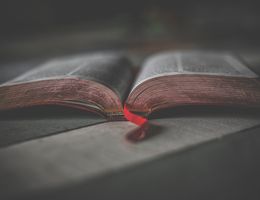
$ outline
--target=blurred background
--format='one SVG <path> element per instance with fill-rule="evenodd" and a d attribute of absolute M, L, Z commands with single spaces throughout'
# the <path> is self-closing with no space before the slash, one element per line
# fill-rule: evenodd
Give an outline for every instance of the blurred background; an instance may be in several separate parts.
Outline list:
<path fill-rule="evenodd" d="M 0 38 L 0 58 L 1 62 L 6 62 L 24 59 L 42 58 L 53 56 L 100 49 L 127 49 L 133 51 L 157 51 L 163 49 L 204 48 L 213 49 L 224 49 L 247 52 L 258 51 L 260 42 L 260 19 L 259 4 L 257 0 L 238 1 L 230 1 L 220 0 L 214 1 L 157 0 L 109 0 L 105 1 L 97 0 L 93 1 L 85 0 L 76 0 L 72 1 L 66 0 L 8 0 L 0 2 L 0 21 L 1 25 Z"/>
<path fill-rule="evenodd" d="M 241 56 L 250 65 L 258 66 L 252 70 L 260 74 L 260 38 L 260 22 L 259 1 L 255 0 L 240 1 L 220 0 L 200 0 L 196 1 L 180 0 L 109 0 L 105 1 L 99 0 L 76 0 L 72 1 L 66 0 L 8 0 L 0 2 L 0 21 L 1 25 L 0 38 L 0 83 L 7 81 L 36 66 L 47 59 L 59 56 L 63 56 L 100 50 L 122 50 L 127 52 L 138 67 L 146 56 L 158 51 L 171 49 L 172 50 L 193 49 L 220 50 L 231 51 Z"/>

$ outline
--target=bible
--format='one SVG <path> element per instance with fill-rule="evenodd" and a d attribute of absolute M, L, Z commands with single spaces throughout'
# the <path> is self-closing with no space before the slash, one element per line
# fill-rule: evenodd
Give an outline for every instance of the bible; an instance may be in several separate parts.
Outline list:
<path fill-rule="evenodd" d="M 219 106 L 260 107 L 260 84 L 259 77 L 252 71 L 237 57 L 228 53 L 216 52 L 190 51 L 169 51 L 155 54 L 147 58 L 138 70 L 133 66 L 127 56 L 120 53 L 109 52 L 103 53 L 93 53 L 50 60 L 21 75 L 16 78 L 5 83 L 0 86 L 0 111 L 22 108 L 46 105 L 53 105 L 66 106 L 84 110 L 96 113 L 110 120 L 121 120 L 126 118 L 133 122 L 135 117 L 140 117 L 139 121 L 147 118 L 150 114 L 160 110 L 173 108 L 181 106 Z M 139 124 L 138 120 L 134 122 Z"/>

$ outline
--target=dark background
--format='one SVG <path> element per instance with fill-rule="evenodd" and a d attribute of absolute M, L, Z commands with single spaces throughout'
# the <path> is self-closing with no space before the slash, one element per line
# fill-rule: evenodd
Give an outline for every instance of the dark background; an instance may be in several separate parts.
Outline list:
<path fill-rule="evenodd" d="M 147 55 L 161 50 L 202 49 L 231 51 L 245 57 L 251 63 L 259 65 L 260 41 L 260 14 L 259 10 L 260 4 L 258 0 L 237 1 L 225 0 L 200 0 L 196 1 L 172 0 L 102 0 L 76 0 L 72 1 L 66 0 L 8 0 L 0 2 L 0 64 L 1 74 L 0 83 L 9 80 L 30 69 L 45 60 L 54 57 L 107 49 L 128 50 L 139 55 Z"/>
<path fill-rule="evenodd" d="M 222 30 L 213 29 L 220 35 L 227 30 L 236 31 L 241 31 L 250 34 L 250 36 L 259 34 L 259 21 L 260 17 L 259 8 L 259 4 L 257 0 L 245 1 L 226 1 L 222 0 L 214 1 L 200 1 L 162 0 L 133 0 L 129 1 L 123 0 L 111 0 L 107 1 L 97 0 L 93 1 L 85 0 L 78 0 L 74 1 L 64 0 L 11 0 L 7 1 L 2 1 L 0 9 L 1 35 L 1 39 L 29 36 L 28 34 L 46 33 L 47 32 L 69 26 L 81 25 L 87 23 L 97 23 L 117 17 L 127 17 L 135 23 L 139 23 L 144 13 L 156 9 L 173 14 L 176 18 L 177 23 L 185 25 L 192 23 L 196 24 L 200 29 L 202 25 L 206 28 L 218 26 L 222 26 L 226 28 Z M 233 32 L 239 34 L 239 32 Z"/>
<path fill-rule="evenodd" d="M 212 48 L 220 48 L 258 49 L 260 42 L 259 38 L 260 32 L 260 19 L 259 4 L 257 0 L 245 1 L 226 1 L 222 0 L 214 1 L 149 0 L 113 0 L 105 1 L 97 0 L 93 1 L 83 0 L 72 1 L 66 0 L 9 0 L 0 2 L 0 22 L 1 26 L 0 37 L 0 43 L 1 47 L 0 56 L 1 61 L 6 60 L 10 61 L 16 58 L 29 58 L 42 56 L 49 53 L 60 54 L 64 52 L 70 53 L 76 51 L 80 51 L 94 47 L 103 48 L 108 48 L 112 46 L 121 47 L 129 46 L 129 44 L 134 46 L 136 41 L 142 42 L 149 38 L 149 42 L 161 38 L 170 38 L 181 43 L 197 43 L 199 47 L 204 46 Z M 83 42 L 89 38 L 87 32 L 94 30 L 102 34 L 102 29 L 107 29 L 112 27 L 117 28 L 122 27 L 126 29 L 127 34 L 122 38 L 114 39 L 111 43 L 111 37 L 106 38 L 102 36 L 92 39 L 91 45 Z M 81 38 L 76 36 L 63 39 L 63 41 L 59 38 L 63 35 L 71 35 L 81 32 Z M 86 32 L 86 36 L 82 39 L 82 34 Z M 32 43 L 39 46 L 29 46 Z M 46 43 L 53 43 L 47 47 Z M 92 33 L 92 36 L 98 34 Z M 63 42 L 62 46 L 58 45 Z M 45 42 L 45 46 L 41 44 Z"/>

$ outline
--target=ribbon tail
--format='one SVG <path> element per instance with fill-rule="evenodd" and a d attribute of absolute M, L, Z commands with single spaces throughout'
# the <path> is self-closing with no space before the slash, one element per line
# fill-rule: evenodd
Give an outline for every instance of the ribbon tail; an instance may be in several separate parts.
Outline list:
<path fill-rule="evenodd" d="M 147 131 L 149 126 L 148 125 L 148 121 L 147 119 L 143 117 L 133 113 L 129 111 L 126 105 L 124 107 L 124 114 L 126 119 L 131 122 L 139 126 L 138 128 L 134 130 L 129 132 L 126 136 L 127 140 L 133 142 L 137 142 L 143 139 L 147 136 Z"/>
<path fill-rule="evenodd" d="M 133 113 L 129 111 L 126 105 L 124 105 L 124 115 L 127 120 L 139 126 L 141 126 L 147 122 L 148 121 L 147 119 L 143 117 Z"/>

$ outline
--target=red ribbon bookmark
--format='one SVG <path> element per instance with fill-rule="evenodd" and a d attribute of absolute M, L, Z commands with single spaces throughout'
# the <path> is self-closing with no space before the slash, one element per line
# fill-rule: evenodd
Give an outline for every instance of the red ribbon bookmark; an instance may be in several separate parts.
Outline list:
<path fill-rule="evenodd" d="M 141 126 L 147 122 L 148 120 L 145 118 L 140 116 L 133 113 L 128 110 L 126 104 L 124 107 L 124 115 L 127 120 L 139 126 Z"/>
<path fill-rule="evenodd" d="M 139 126 L 138 128 L 131 131 L 126 135 L 127 140 L 132 142 L 136 142 L 140 141 L 146 137 L 149 125 L 148 124 L 148 120 L 145 118 L 140 116 L 133 113 L 128 110 L 126 104 L 124 107 L 124 114 L 126 119 L 135 124 Z"/>

